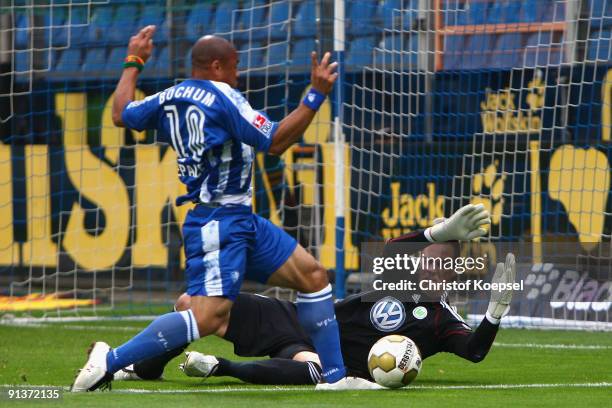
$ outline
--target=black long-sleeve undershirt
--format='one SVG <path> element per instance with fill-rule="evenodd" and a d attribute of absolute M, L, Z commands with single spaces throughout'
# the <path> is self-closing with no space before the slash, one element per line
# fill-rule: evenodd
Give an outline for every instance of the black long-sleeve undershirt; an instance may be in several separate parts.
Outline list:
<path fill-rule="evenodd" d="M 443 345 L 444 351 L 451 352 L 458 356 L 475 363 L 482 361 L 487 355 L 491 348 L 499 328 L 499 324 L 493 324 L 485 318 L 483 320 L 474 332 L 463 331 L 451 332 L 448 333 Z"/>

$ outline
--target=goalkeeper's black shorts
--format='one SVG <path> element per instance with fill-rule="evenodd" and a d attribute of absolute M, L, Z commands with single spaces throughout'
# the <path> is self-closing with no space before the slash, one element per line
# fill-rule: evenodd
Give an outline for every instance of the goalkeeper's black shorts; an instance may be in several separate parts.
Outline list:
<path fill-rule="evenodd" d="M 234 353 L 239 356 L 250 357 L 268 356 L 274 358 L 291 358 L 300 351 L 307 351 L 316 352 L 308 336 L 298 322 L 296 305 L 291 302 L 258 295 L 240 293 L 231 309 L 230 320 L 224 338 L 234 345 Z"/>

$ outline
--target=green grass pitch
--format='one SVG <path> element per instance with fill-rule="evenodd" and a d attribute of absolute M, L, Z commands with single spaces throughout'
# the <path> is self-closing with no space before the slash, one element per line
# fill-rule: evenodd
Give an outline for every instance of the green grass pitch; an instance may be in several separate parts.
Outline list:
<path fill-rule="evenodd" d="M 113 382 L 113 391 L 82 394 L 65 393 L 60 401 L 32 402 L 0 402 L 3 407 L 45 406 L 78 407 L 223 407 L 351 407 L 359 406 L 378 407 L 488 407 L 503 406 L 566 407 L 612 407 L 612 336 L 608 333 L 504 329 L 500 331 L 495 345 L 484 362 L 473 364 L 448 354 L 441 354 L 426 360 L 421 373 L 412 386 L 399 390 L 328 392 L 316 392 L 310 387 L 279 387 L 247 385 L 230 378 L 213 378 L 206 381 L 186 377 L 177 369 L 181 356 L 170 363 L 162 381 Z M 84 363 L 88 346 L 93 340 L 104 340 L 115 346 L 130 338 L 146 323 L 116 322 L 51 324 L 40 327 L 0 326 L 0 385 L 38 385 L 69 386 L 77 369 Z M 197 342 L 190 348 L 206 353 L 232 357 L 231 344 L 215 338 L 208 338 Z"/>

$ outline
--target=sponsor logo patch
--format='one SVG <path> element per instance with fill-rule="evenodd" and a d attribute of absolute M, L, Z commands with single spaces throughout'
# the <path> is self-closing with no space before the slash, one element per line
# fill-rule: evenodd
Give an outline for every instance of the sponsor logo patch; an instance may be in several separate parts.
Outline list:
<path fill-rule="evenodd" d="M 267 120 L 263 115 L 259 114 L 258 114 L 253 121 L 253 124 L 256 128 L 261 129 L 265 124 Z"/>
<path fill-rule="evenodd" d="M 389 296 L 377 301 L 372 307 L 370 311 L 370 319 L 373 326 L 380 331 L 385 332 L 390 332 L 396 330 L 404 323 L 406 316 L 403 304 L 398 300 L 393 297 Z"/>
<path fill-rule="evenodd" d="M 269 134 L 272 128 L 272 122 L 267 119 L 266 118 L 266 117 L 260 114 L 257 114 L 257 115 L 253 121 L 252 124 L 263 133 L 267 135 Z"/>

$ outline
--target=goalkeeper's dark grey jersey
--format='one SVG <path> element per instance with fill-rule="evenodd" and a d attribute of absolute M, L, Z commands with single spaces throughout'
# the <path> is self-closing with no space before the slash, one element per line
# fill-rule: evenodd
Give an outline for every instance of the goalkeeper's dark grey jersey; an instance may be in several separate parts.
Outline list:
<path fill-rule="evenodd" d="M 340 331 L 342 352 L 349 374 L 369 378 L 367 367 L 367 358 L 370 349 L 376 341 L 388 334 L 400 334 L 411 338 L 418 346 L 423 359 L 442 351 L 452 352 L 462 357 L 472 360 L 478 360 L 487 353 L 494 339 L 497 328 L 486 321 L 478 327 L 476 334 L 484 327 L 486 331 L 485 336 L 474 336 L 470 328 L 452 308 L 444 302 L 418 304 L 407 302 L 400 302 L 393 298 L 384 297 L 374 302 L 367 302 L 361 298 L 372 299 L 372 292 L 350 297 L 336 304 L 335 309 Z M 240 356 L 264 356 L 290 358 L 298 351 L 315 351 L 311 341 L 299 325 L 296 307 L 292 302 L 255 295 L 241 293 L 237 298 L 231 310 L 230 319 L 225 339 L 233 343 L 235 353 Z"/>
<path fill-rule="evenodd" d="M 367 367 L 367 357 L 373 344 L 386 335 L 399 334 L 410 338 L 416 343 L 423 359 L 440 352 L 450 352 L 474 362 L 480 361 L 487 355 L 499 327 L 484 319 L 474 332 L 448 303 L 443 300 L 436 302 L 402 302 L 392 297 L 373 292 L 365 292 L 348 297 L 334 306 L 340 330 L 342 353 L 349 374 L 370 379 Z M 295 304 L 252 295 L 240 294 L 232 308 L 226 339 L 233 342 L 236 354 L 246 356 L 291 356 L 285 351 L 307 350 L 314 351 L 311 342 L 299 325 Z M 395 243 L 403 242 L 420 243 L 425 247 L 430 244 L 422 231 L 416 231 L 389 241 Z"/>
<path fill-rule="evenodd" d="M 439 352 L 446 351 L 455 352 L 451 338 L 457 336 L 466 337 L 471 335 L 472 331 L 454 309 L 444 301 L 433 303 L 424 303 L 402 302 L 390 296 L 382 297 L 374 302 L 365 300 L 371 300 L 373 293 L 361 293 L 347 298 L 336 304 L 335 310 L 340 329 L 341 343 L 342 350 L 346 365 L 352 375 L 368 378 L 367 359 L 370 349 L 375 342 L 386 335 L 393 334 L 399 334 L 408 337 L 414 341 L 424 359 Z"/>

